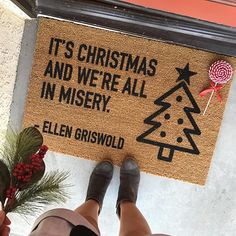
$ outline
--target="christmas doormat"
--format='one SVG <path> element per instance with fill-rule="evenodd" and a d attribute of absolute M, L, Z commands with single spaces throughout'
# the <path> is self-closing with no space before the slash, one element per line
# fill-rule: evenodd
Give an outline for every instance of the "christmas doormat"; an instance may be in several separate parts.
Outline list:
<path fill-rule="evenodd" d="M 25 109 L 24 120 L 24 126 L 36 126 L 43 134 L 45 142 L 52 150 L 84 158 L 98 161 L 104 158 L 111 158 L 115 164 L 120 165 L 125 156 L 133 156 L 137 159 L 142 171 L 158 175 L 182 180 L 203 185 L 206 181 L 230 87 L 231 80 L 224 84 L 213 83 L 209 77 L 209 68 L 215 73 L 233 74 L 223 68 L 223 73 L 220 67 L 223 61 L 227 61 L 232 67 L 236 69 L 236 59 L 199 50 L 171 44 L 78 24 L 43 18 L 39 18 L 38 29 L 32 72 Z M 211 95 L 211 101 L 203 116 L 203 113 Z M 215 68 L 210 67 L 215 62 L 219 63 Z"/>

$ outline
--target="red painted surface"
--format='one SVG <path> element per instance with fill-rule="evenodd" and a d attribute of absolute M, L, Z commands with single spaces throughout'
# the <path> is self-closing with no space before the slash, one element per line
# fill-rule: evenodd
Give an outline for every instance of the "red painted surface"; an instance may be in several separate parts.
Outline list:
<path fill-rule="evenodd" d="M 213 2 L 206 0 L 124 0 L 127 2 L 135 4 L 144 6 L 150 8 L 157 9 L 178 14 L 192 17 L 208 21 L 226 25 L 236 27 L 236 2 L 232 5 L 228 5 L 221 3 Z"/>

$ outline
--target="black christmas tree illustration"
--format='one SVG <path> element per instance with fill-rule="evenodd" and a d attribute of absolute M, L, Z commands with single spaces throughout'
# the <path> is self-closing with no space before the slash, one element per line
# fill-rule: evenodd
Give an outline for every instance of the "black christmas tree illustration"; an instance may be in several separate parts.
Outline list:
<path fill-rule="evenodd" d="M 175 151 L 178 151 L 198 155 L 200 152 L 191 135 L 200 135 L 201 133 L 191 113 L 199 114 L 200 110 L 188 87 L 190 84 L 190 78 L 198 73 L 189 70 L 189 63 L 182 69 L 177 67 L 176 69 L 179 74 L 179 76 L 176 81 L 178 84 L 160 97 L 155 100 L 154 104 L 158 106 L 158 110 L 145 119 L 143 123 L 152 126 L 138 137 L 136 141 L 159 147 L 157 158 L 164 161 L 171 162 Z M 163 119 L 163 122 L 159 121 Z"/>

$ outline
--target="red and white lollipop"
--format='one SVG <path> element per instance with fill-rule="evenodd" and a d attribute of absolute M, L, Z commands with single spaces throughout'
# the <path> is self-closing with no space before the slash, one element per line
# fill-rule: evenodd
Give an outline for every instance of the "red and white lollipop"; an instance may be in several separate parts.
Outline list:
<path fill-rule="evenodd" d="M 209 76 L 212 81 L 217 84 L 224 84 L 228 82 L 232 77 L 233 73 L 233 69 L 231 65 L 228 62 L 221 60 L 213 63 L 210 67 L 209 72 Z"/>
<path fill-rule="evenodd" d="M 211 84 L 211 88 L 209 88 L 201 92 L 200 95 L 202 97 L 211 92 L 211 95 L 208 101 L 205 109 L 203 113 L 203 115 L 205 114 L 212 98 L 215 91 L 217 98 L 222 104 L 222 99 L 218 91 L 219 90 L 223 88 L 223 84 L 226 84 L 232 77 L 233 73 L 233 69 L 231 65 L 227 62 L 223 60 L 220 60 L 215 62 L 210 66 L 209 73 L 209 78 L 211 79 L 210 86 Z"/>

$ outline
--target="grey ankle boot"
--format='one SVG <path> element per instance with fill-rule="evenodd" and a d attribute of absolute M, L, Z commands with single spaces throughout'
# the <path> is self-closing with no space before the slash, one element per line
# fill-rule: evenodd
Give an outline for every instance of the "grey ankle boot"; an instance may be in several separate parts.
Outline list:
<path fill-rule="evenodd" d="M 140 179 L 140 171 L 137 163 L 133 158 L 129 157 L 124 160 L 121 167 L 120 172 L 120 185 L 119 189 L 117 202 L 116 207 L 117 211 L 116 211 L 118 216 L 120 217 L 120 204 L 123 202 L 129 202 L 136 203 Z"/>
<path fill-rule="evenodd" d="M 98 163 L 96 167 L 94 169 L 90 177 L 88 188 L 87 192 L 86 201 L 91 199 L 97 201 L 100 207 L 99 213 L 100 213 L 102 206 L 104 197 L 108 187 L 111 181 L 113 174 L 113 164 L 109 161 L 103 161 L 99 163 Z"/>

